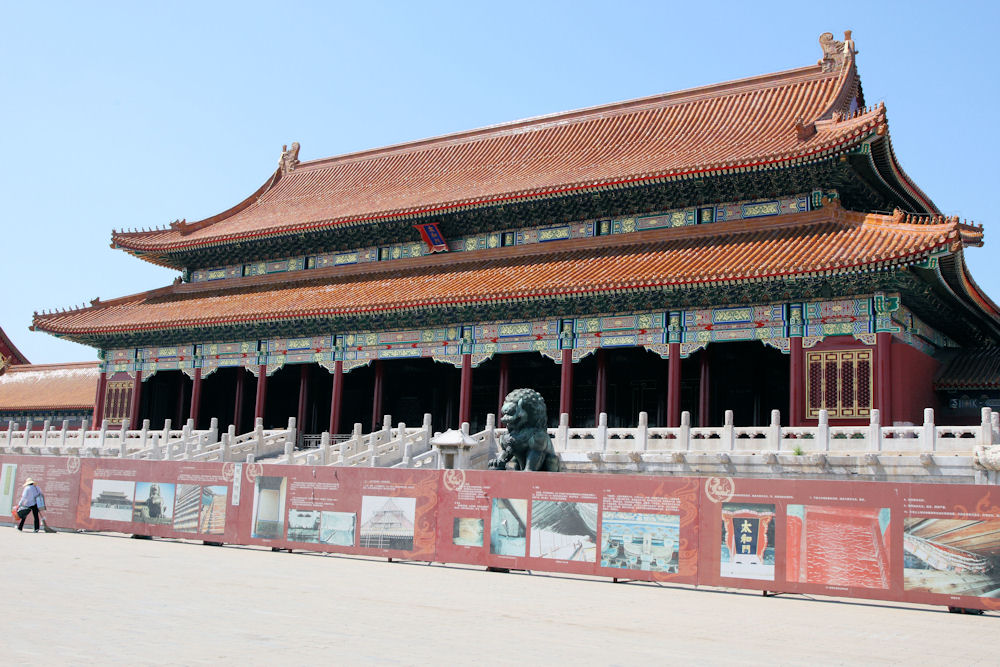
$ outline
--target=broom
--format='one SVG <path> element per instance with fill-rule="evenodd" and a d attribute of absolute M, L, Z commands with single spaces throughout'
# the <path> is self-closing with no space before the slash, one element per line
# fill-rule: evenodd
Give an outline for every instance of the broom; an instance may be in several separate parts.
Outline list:
<path fill-rule="evenodd" d="M 36 502 L 38 506 L 41 524 L 45 533 L 56 533 L 57 531 L 49 526 L 45 517 L 45 510 L 46 508 L 43 494 L 39 493 L 39 496 Z"/>

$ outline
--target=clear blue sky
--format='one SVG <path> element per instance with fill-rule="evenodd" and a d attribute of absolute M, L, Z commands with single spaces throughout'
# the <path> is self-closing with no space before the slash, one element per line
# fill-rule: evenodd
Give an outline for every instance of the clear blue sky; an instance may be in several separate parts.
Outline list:
<path fill-rule="evenodd" d="M 192 221 L 220 212 L 251 194 L 275 169 L 282 144 L 300 141 L 303 161 L 502 122 L 808 65 L 820 58 L 819 34 L 853 29 L 866 102 L 885 101 L 896 155 L 906 171 L 943 211 L 986 224 L 986 247 L 967 251 L 973 277 L 995 301 L 1000 301 L 1000 224 L 988 199 L 996 189 L 1000 154 L 996 36 L 1000 25 L 997 3 L 846 2 L 824 3 L 613 2 L 377 3 L 291 2 L 191 3 L 0 2 L 0 127 L 0 182 L 2 239 L 0 325 L 33 363 L 96 359 L 95 350 L 28 330 L 33 312 L 135 293 L 170 283 L 177 274 L 109 248 L 111 229 L 159 226 L 181 217 Z"/>

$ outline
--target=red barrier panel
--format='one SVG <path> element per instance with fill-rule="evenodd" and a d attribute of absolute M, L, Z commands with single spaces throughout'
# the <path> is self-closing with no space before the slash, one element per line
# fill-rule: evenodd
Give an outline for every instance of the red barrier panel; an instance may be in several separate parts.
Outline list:
<path fill-rule="evenodd" d="M 0 458 L 0 521 L 9 521 L 25 478 L 33 477 L 46 494 L 49 524 L 60 527 L 386 557 L 775 591 L 901 601 L 1000 610 L 1000 487 L 791 480 L 421 470 L 10 456 Z"/>

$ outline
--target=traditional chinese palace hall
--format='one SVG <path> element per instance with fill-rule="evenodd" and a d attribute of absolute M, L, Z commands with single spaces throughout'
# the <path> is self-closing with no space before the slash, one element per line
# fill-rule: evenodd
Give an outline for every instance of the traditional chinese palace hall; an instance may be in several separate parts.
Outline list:
<path fill-rule="evenodd" d="M 193 420 L 203 429 L 213 416 L 245 433 L 259 416 L 269 428 L 296 416 L 302 433 L 348 432 L 357 421 L 367 429 L 387 416 L 414 426 L 429 412 L 438 431 L 469 421 L 475 431 L 510 388 L 535 387 L 547 399 L 551 421 L 568 412 L 572 426 L 590 426 L 605 411 L 611 426 L 632 426 L 644 410 L 651 425 L 677 426 L 687 410 L 694 425 L 718 425 L 731 409 L 737 425 L 767 424 L 776 409 L 786 425 L 814 424 L 823 408 L 835 424 L 865 423 L 878 408 L 882 424 L 922 421 L 923 407 L 936 408 L 941 423 L 976 420 L 981 405 L 998 407 L 1000 311 L 969 276 L 964 252 L 983 245 L 983 227 L 946 217 L 905 173 L 893 149 L 885 105 L 866 102 L 850 32 L 841 42 L 828 33 L 820 37 L 822 59 L 805 67 L 333 157 L 300 162 L 298 143 L 282 151 L 278 168 L 247 198 L 211 218 L 140 231 L 113 231 L 113 247 L 181 274 L 172 285 L 71 310 L 36 314 L 32 328 L 95 347 L 101 361 L 94 411 L 97 422 Z"/>

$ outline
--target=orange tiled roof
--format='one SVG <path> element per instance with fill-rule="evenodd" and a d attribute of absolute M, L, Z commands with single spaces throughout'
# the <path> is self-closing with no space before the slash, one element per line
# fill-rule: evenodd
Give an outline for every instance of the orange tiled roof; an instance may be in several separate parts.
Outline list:
<path fill-rule="evenodd" d="M 715 85 L 517 122 L 390 147 L 297 164 L 292 170 L 281 169 L 255 194 L 227 212 L 197 223 L 177 223 L 165 229 L 113 234 L 114 245 L 130 250 L 155 253 L 179 251 L 234 241 L 403 217 L 589 190 L 776 167 L 809 161 L 846 149 L 887 127 L 883 106 L 841 119 L 859 90 L 851 41 L 845 52 L 833 68 L 829 63 Z"/>
<path fill-rule="evenodd" d="M 568 297 L 648 288 L 667 289 L 749 279 L 770 279 L 862 270 L 877 265 L 908 263 L 940 249 L 956 251 L 967 242 L 979 242 L 978 228 L 967 228 L 955 219 L 902 217 L 848 212 L 834 205 L 822 209 L 765 220 L 736 221 L 526 246 L 517 256 L 505 248 L 371 264 L 302 271 L 300 275 L 278 274 L 231 280 L 226 284 L 179 284 L 73 311 L 35 316 L 35 327 L 65 336 L 219 326 L 241 322 L 326 317 L 554 297 Z"/>
<path fill-rule="evenodd" d="M 93 408 L 99 376 L 98 364 L 93 362 L 58 364 L 36 364 L 12 366 L 0 378 L 0 410 L 16 411 L 88 409 Z"/>

